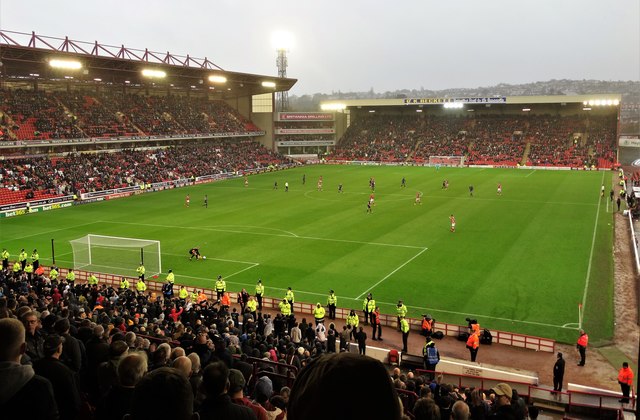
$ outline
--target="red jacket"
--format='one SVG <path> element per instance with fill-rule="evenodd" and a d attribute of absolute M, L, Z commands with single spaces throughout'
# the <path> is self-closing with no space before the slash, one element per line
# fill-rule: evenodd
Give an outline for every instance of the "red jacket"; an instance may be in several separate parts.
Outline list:
<path fill-rule="evenodd" d="M 174 323 L 177 322 L 181 314 L 183 313 L 184 309 L 185 308 L 181 308 L 180 311 L 176 311 L 175 307 L 173 308 L 172 308 L 169 316 L 173 319 Z"/>
<path fill-rule="evenodd" d="M 588 344 L 588 335 L 585 333 L 578 338 L 577 345 L 582 347 L 586 348 Z"/>

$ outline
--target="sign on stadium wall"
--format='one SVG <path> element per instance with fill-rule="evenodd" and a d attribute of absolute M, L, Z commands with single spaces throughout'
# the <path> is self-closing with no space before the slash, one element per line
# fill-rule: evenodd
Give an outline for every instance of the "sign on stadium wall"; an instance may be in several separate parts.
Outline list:
<path fill-rule="evenodd" d="M 18 216 L 30 213 L 37 213 L 39 212 L 53 210 L 61 208 L 71 207 L 73 204 L 73 202 L 67 202 L 57 203 L 49 205 L 45 205 L 38 207 L 24 208 L 11 211 L 0 211 L 0 218 L 4 217 L 6 218 L 11 217 Z"/>
<path fill-rule="evenodd" d="M 40 206 L 51 204 L 73 201 L 73 195 L 67 195 L 67 196 L 45 199 L 29 201 L 22 202 L 9 204 L 0 206 L 0 212 L 8 211 L 12 210 L 21 209 L 26 209 L 28 205 L 33 208 Z"/>
<path fill-rule="evenodd" d="M 335 129 L 331 128 L 324 128 L 302 129 L 279 128 L 275 130 L 275 134 L 335 134 Z"/>
<path fill-rule="evenodd" d="M 486 104 L 507 103 L 507 97 L 480 97 L 476 98 L 472 97 L 457 97 L 455 98 L 407 98 L 402 101 L 406 105 L 438 104 L 453 103 Z"/>
<path fill-rule="evenodd" d="M 284 147 L 309 146 L 334 146 L 336 142 L 333 140 L 308 140 L 306 141 L 280 141 L 276 142 L 277 146 Z"/>
<path fill-rule="evenodd" d="M 624 147 L 629 147 L 640 148 L 640 138 L 637 137 L 621 136 L 619 140 L 619 146 Z"/>
<path fill-rule="evenodd" d="M 295 113 L 285 112 L 281 112 L 277 114 L 277 121 L 334 121 L 334 113 L 310 112 L 303 112 Z"/>

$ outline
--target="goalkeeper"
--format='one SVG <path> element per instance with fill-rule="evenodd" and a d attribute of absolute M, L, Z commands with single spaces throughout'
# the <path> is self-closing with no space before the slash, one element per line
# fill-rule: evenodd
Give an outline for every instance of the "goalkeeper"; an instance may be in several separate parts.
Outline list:
<path fill-rule="evenodd" d="M 202 255 L 201 257 L 199 249 L 198 247 L 194 247 L 189 250 L 190 258 L 191 261 L 194 257 L 197 260 L 202 258 Z"/>

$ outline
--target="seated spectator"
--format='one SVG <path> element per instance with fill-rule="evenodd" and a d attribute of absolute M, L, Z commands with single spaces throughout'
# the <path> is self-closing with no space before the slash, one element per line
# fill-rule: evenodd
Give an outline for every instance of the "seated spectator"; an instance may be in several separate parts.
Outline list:
<path fill-rule="evenodd" d="M 236 369 L 230 369 L 229 372 L 229 391 L 228 391 L 233 403 L 243 406 L 249 407 L 255 414 L 258 420 L 267 420 L 267 412 L 263 407 L 256 403 L 250 401 L 244 394 L 244 390 L 246 383 L 243 373 Z"/>
<path fill-rule="evenodd" d="M 52 386 L 50 381 L 36 374 L 30 365 L 21 365 L 20 361 L 26 349 L 25 336 L 25 327 L 18 321 L 11 318 L 0 319 L 0 372 L 0 412 L 4 418 L 13 419 L 24 418 L 26 412 L 35 419 L 58 419 L 58 408 L 55 400 Z"/>
<path fill-rule="evenodd" d="M 400 419 L 402 414 L 399 400 L 386 370 L 382 363 L 372 358 L 348 353 L 337 353 L 324 355 L 312 361 L 300 372 L 291 391 L 288 407 L 287 418 L 291 420 L 302 419 L 309 420 L 330 418 L 339 419 L 368 418 Z M 330 407 L 331 413 L 327 414 L 327 401 L 331 401 Z M 364 388 L 361 384 L 368 384 Z"/>

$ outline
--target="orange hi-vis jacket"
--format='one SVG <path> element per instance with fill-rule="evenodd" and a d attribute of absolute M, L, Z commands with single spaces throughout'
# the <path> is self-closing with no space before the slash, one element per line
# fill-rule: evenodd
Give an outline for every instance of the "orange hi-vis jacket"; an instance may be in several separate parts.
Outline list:
<path fill-rule="evenodd" d="M 618 378 L 618 382 L 626 384 L 630 386 L 633 384 L 634 373 L 630 367 L 624 368 L 624 367 L 619 370 Z"/>
<path fill-rule="evenodd" d="M 422 324 L 422 329 L 427 331 L 431 331 L 432 330 L 432 326 L 433 320 L 423 319 Z"/>
<path fill-rule="evenodd" d="M 471 348 L 476 349 L 479 347 L 479 334 L 478 332 L 474 332 L 474 333 L 470 335 L 467 341 L 466 345 Z"/>
<path fill-rule="evenodd" d="M 586 348 L 588 344 L 588 335 L 585 333 L 580 336 L 577 342 L 577 345 Z"/>
<path fill-rule="evenodd" d="M 224 293 L 221 299 L 221 305 L 224 306 L 230 306 L 230 300 L 229 293 L 225 292 L 227 293 Z"/>

